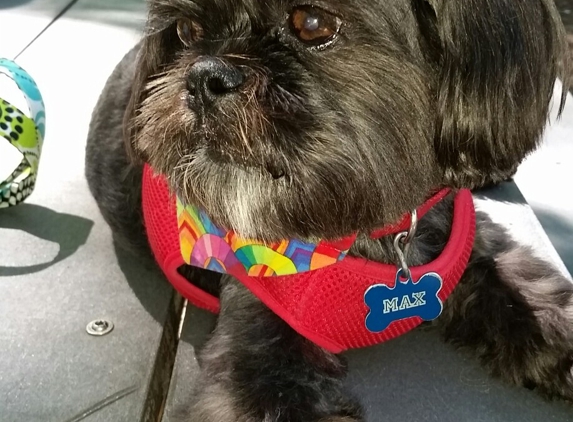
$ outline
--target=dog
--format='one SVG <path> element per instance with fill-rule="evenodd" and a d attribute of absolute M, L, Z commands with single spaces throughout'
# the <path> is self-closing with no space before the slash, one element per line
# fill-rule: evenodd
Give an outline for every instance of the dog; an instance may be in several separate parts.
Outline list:
<path fill-rule="evenodd" d="M 358 233 L 348 255 L 391 265 L 397 261 L 392 236 L 374 239 L 366 234 L 391 224 L 421 205 L 436 188 L 475 189 L 510 179 L 525 156 L 537 147 L 546 123 L 555 81 L 566 73 L 565 33 L 552 0 L 513 1 L 509 0 L 312 0 L 308 1 L 218 0 L 151 0 L 144 38 L 115 68 L 94 111 L 86 151 L 86 175 L 91 190 L 118 243 L 140 254 L 150 254 L 141 205 L 144 164 L 154 169 L 184 203 L 200 207 L 217 224 L 247 238 L 270 242 L 286 239 L 334 239 Z M 445 302 L 441 314 L 434 322 L 449 343 L 472 350 L 492 375 L 548 396 L 573 401 L 573 284 L 479 211 L 473 250 L 458 285 Z M 348 422 L 363 420 L 360 404 L 343 392 L 344 361 L 300 335 L 232 277 L 184 265 L 178 270 L 191 282 L 221 299 L 221 309 L 216 328 L 201 354 L 202 375 L 189 420 L 209 422 L 263 421 Z M 424 265 L 440 254 L 450 235 L 454 203 L 453 192 L 421 217 L 407 256 L 409 265 Z"/>

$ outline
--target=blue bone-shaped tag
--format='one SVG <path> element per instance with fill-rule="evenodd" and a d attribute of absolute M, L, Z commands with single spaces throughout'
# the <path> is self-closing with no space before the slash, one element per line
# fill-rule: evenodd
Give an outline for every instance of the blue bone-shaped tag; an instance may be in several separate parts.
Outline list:
<path fill-rule="evenodd" d="M 386 329 L 392 322 L 412 317 L 419 317 L 425 321 L 430 321 L 435 319 L 442 313 L 443 305 L 437 294 L 442 289 L 443 280 L 437 273 L 428 273 L 422 276 L 415 284 L 412 279 L 402 280 L 402 270 L 398 270 L 394 289 L 382 284 L 373 285 L 365 292 L 364 301 L 370 310 L 365 321 L 366 327 L 370 332 L 378 333 Z"/>

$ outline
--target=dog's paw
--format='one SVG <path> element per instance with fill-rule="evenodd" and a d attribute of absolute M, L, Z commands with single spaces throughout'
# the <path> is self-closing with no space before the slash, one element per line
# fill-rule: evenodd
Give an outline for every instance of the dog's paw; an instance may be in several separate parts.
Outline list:
<path fill-rule="evenodd" d="M 191 411 L 189 421 L 200 422 L 254 422 L 254 419 L 247 418 L 237 402 L 229 392 L 219 384 L 214 384 L 201 389 L 201 391 Z"/>
<path fill-rule="evenodd" d="M 213 384 L 201 389 L 199 395 L 186 420 L 196 422 L 266 422 L 270 421 L 277 422 L 363 422 L 359 407 L 348 401 L 338 398 L 329 404 L 325 402 L 307 407 L 289 406 L 290 399 L 287 392 L 270 401 L 268 397 L 257 402 L 252 400 L 246 401 L 238 392 L 232 393 L 219 384 Z M 337 414 L 323 415 L 332 410 Z"/>
<path fill-rule="evenodd" d="M 474 251 L 474 256 L 459 286 L 449 299 L 439 322 L 447 339 L 459 346 L 473 349 L 492 374 L 514 384 L 534 390 L 546 398 L 557 398 L 573 402 L 573 284 L 549 264 L 535 257 L 529 248 L 513 247 L 496 255 L 494 260 L 479 257 L 479 248 Z"/>
<path fill-rule="evenodd" d="M 573 404 L 573 346 L 572 348 L 572 355 L 559 362 L 551 368 L 546 373 L 542 374 L 540 379 L 535 383 L 531 387 L 536 389 L 540 394 L 550 399 L 564 399 Z"/>
<path fill-rule="evenodd" d="M 506 322 L 497 326 L 497 349 L 500 353 L 490 361 L 500 373 L 526 387 L 534 389 L 547 398 L 561 398 L 573 403 L 573 285 L 558 272 L 553 270 L 548 264 L 529 255 L 530 251 L 525 247 L 500 254 L 496 259 L 497 272 L 506 286 L 510 288 L 504 302 L 506 306 L 512 305 L 510 311 L 497 312 L 497 317 L 503 315 L 507 318 Z"/>

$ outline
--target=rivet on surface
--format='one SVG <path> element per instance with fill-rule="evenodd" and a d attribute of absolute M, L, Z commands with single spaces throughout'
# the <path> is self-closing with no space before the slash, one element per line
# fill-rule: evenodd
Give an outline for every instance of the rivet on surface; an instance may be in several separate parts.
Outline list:
<path fill-rule="evenodd" d="M 87 333 L 94 336 L 101 336 L 105 335 L 109 333 L 113 330 L 114 327 L 113 322 L 101 319 L 97 319 L 89 323 L 86 328 Z"/>

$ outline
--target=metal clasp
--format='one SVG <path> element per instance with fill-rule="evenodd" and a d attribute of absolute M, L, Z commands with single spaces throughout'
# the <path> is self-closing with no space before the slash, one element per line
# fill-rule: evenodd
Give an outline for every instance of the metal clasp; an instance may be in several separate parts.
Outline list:
<path fill-rule="evenodd" d="M 417 212 L 415 209 L 411 214 L 411 221 L 409 230 L 397 234 L 394 239 L 394 247 L 397 257 L 397 265 L 401 270 L 403 274 L 407 279 L 411 279 L 411 273 L 407 263 L 410 244 L 414 237 L 416 232 L 418 221 Z"/>

